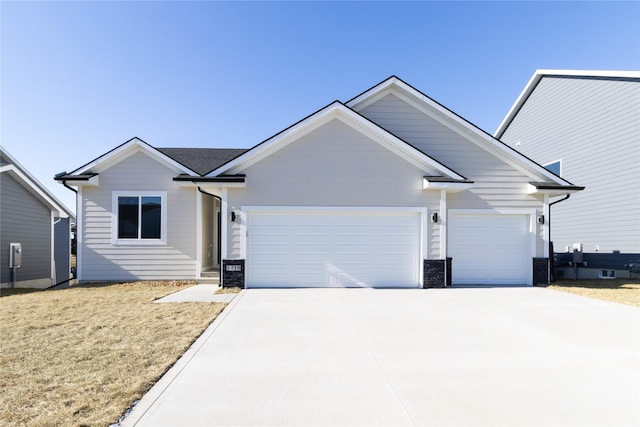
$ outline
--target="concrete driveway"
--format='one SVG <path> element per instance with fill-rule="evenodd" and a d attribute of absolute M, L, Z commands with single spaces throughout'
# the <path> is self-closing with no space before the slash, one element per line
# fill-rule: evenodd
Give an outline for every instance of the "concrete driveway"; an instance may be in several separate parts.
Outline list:
<path fill-rule="evenodd" d="M 159 383 L 145 396 L 121 425 L 125 426 L 238 426 L 243 425 L 418 426 L 636 426 L 640 425 L 640 309 L 540 288 L 460 288 L 423 290 L 347 289 L 250 290 L 243 291 Z"/>

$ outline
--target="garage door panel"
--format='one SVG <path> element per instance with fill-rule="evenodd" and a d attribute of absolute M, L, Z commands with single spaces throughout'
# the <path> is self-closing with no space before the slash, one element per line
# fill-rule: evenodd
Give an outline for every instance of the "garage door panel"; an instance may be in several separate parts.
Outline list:
<path fill-rule="evenodd" d="M 394 213 L 387 215 L 372 213 L 328 212 L 316 213 L 312 212 L 298 213 L 293 212 L 263 213 L 249 213 L 248 228 L 247 267 L 247 283 L 249 287 L 288 286 L 298 287 L 313 286 L 419 286 L 420 246 L 420 213 Z M 273 223 L 277 227 L 278 233 L 267 232 Z M 281 259 L 271 265 L 267 260 Z"/>
<path fill-rule="evenodd" d="M 450 213 L 449 228 L 449 254 L 452 258 L 452 272 L 454 284 L 486 284 L 495 285 L 524 284 L 528 282 L 528 274 L 531 262 L 529 225 L 530 217 L 526 214 L 486 214 Z"/>
<path fill-rule="evenodd" d="M 258 252 L 253 256 L 252 262 L 256 264 L 278 264 L 285 265 L 288 263 L 287 258 L 289 254 L 286 252 Z"/>
<path fill-rule="evenodd" d="M 301 252 L 301 253 L 290 254 L 290 262 L 295 265 L 293 266 L 304 267 L 301 265 L 306 264 L 311 267 L 317 264 L 324 264 L 332 261 L 331 260 L 332 256 L 328 254 L 324 256 L 320 254 L 306 253 Z"/>

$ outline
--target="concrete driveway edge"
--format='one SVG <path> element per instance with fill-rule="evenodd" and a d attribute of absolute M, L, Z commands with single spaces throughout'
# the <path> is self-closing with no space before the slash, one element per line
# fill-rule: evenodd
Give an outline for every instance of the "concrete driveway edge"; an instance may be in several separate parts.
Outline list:
<path fill-rule="evenodd" d="M 131 427 L 135 426 L 149 409 L 164 392 L 204 345 L 211 337 L 242 298 L 246 290 L 242 290 L 216 318 L 166 373 L 152 387 L 138 402 L 132 409 L 130 413 L 124 418 L 120 424 L 121 427 Z"/>

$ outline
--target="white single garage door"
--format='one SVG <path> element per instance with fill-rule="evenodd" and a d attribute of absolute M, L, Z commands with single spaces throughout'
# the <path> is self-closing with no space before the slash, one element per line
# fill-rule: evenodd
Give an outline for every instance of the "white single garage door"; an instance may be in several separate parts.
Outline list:
<path fill-rule="evenodd" d="M 452 260 L 452 284 L 476 284 L 499 285 L 529 284 L 532 266 L 530 223 L 530 216 L 523 214 L 486 214 L 449 212 L 449 245 L 448 252 Z"/>
<path fill-rule="evenodd" d="M 420 283 L 420 245 L 421 217 L 419 212 L 393 212 L 387 213 L 330 211 L 306 212 L 249 212 L 247 223 L 247 287 L 418 287 Z"/>

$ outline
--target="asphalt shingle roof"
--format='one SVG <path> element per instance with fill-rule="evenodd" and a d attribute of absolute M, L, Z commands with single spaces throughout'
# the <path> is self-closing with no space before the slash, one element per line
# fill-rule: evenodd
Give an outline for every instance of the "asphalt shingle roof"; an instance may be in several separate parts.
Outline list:
<path fill-rule="evenodd" d="M 247 149 L 231 149 L 227 148 L 223 149 L 213 148 L 157 148 L 157 150 L 201 175 L 204 175 L 213 170 L 219 167 L 247 151 Z"/>

